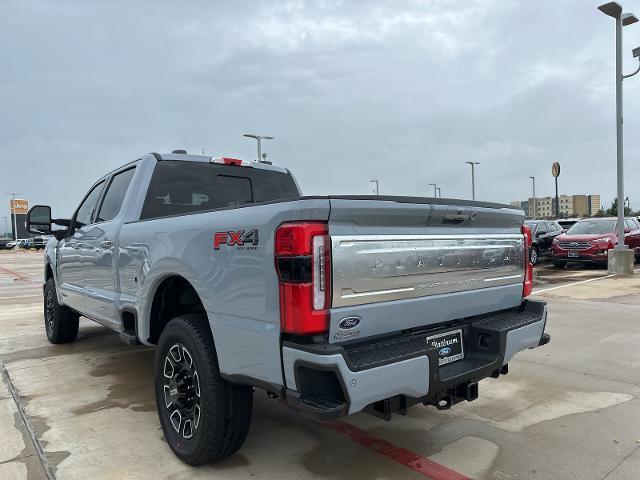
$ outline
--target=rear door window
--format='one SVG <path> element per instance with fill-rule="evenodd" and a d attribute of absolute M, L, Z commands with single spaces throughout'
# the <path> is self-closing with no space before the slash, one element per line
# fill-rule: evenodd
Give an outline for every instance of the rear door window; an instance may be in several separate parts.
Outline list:
<path fill-rule="evenodd" d="M 101 222 L 110 220 L 116 217 L 120 211 L 122 204 L 135 170 L 135 168 L 130 168 L 113 176 L 113 178 L 105 194 L 99 211 L 96 218 L 96 222 Z"/>
<path fill-rule="evenodd" d="M 540 222 L 539 224 L 538 222 L 536 233 L 538 235 L 545 235 L 547 232 L 546 226 L 545 226 L 544 222 Z"/>
<path fill-rule="evenodd" d="M 94 186 L 86 196 L 77 211 L 74 222 L 74 228 L 80 228 L 86 225 L 93 223 L 92 219 L 95 212 L 96 207 L 104 186 L 104 180 Z"/>

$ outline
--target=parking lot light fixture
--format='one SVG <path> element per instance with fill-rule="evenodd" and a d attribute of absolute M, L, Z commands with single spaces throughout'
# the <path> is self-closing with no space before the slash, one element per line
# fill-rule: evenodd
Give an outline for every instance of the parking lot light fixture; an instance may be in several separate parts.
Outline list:
<path fill-rule="evenodd" d="M 533 213 L 532 218 L 535 219 L 536 219 L 536 202 L 535 183 L 535 176 L 529 176 L 529 177 L 532 181 L 532 185 L 533 205 Z"/>
<path fill-rule="evenodd" d="M 10 193 L 6 193 L 6 195 L 10 195 L 12 197 L 12 201 L 14 209 L 13 216 L 13 224 L 14 236 L 14 240 L 16 240 L 16 243 L 14 247 L 15 250 L 18 250 L 17 239 L 18 239 L 17 220 L 17 215 L 15 212 L 15 200 L 17 195 L 22 195 L 22 193 L 18 192 L 8 192 Z"/>
<path fill-rule="evenodd" d="M 369 182 L 375 184 L 375 195 L 378 196 L 379 194 L 379 181 L 378 179 L 374 179 Z"/>
<path fill-rule="evenodd" d="M 262 163 L 263 159 L 261 144 L 261 140 L 270 140 L 275 138 L 273 137 L 264 135 L 248 134 L 243 134 L 244 137 L 253 138 L 257 140 L 257 146 L 258 154 L 257 161 Z"/>
<path fill-rule="evenodd" d="M 435 183 L 429 183 L 429 186 L 433 186 L 434 195 L 432 196 L 435 198 L 437 198 L 437 184 Z"/>
<path fill-rule="evenodd" d="M 622 27 L 639 22 L 636 16 L 630 13 L 624 13 L 621 5 L 615 1 L 597 7 L 603 13 L 615 19 L 615 53 L 616 59 L 615 64 L 616 106 L 616 133 L 617 141 L 616 145 L 617 159 L 617 187 L 618 209 L 617 233 L 618 241 L 614 249 L 613 255 L 609 255 L 609 272 L 614 273 L 633 273 L 633 254 L 629 254 L 629 250 L 624 241 L 624 197 L 623 138 L 623 92 L 622 87 L 623 79 L 635 75 L 640 68 L 632 74 L 625 76 L 622 72 Z M 633 51 L 634 57 L 637 52 Z"/>
<path fill-rule="evenodd" d="M 472 187 L 472 200 L 475 200 L 475 175 L 474 173 L 475 165 L 479 165 L 481 163 L 477 162 L 467 161 L 465 163 L 470 165 L 471 167 Z"/>

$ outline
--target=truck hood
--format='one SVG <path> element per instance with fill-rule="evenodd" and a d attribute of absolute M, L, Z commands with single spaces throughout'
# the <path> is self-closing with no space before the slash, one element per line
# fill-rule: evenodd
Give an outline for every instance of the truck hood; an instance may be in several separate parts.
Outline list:
<path fill-rule="evenodd" d="M 617 242 L 617 235 L 613 232 L 608 233 L 598 234 L 589 234 L 575 235 L 561 234 L 555 238 L 560 242 L 578 242 L 593 241 L 604 238 L 610 238 L 613 243 Z"/>

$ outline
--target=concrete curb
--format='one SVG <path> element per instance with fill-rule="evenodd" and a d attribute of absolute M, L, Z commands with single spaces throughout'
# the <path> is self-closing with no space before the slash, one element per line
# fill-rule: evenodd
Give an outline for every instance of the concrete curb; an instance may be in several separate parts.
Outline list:
<path fill-rule="evenodd" d="M 3 378 L 13 399 L 26 430 L 32 442 L 34 449 L 48 480 L 56 480 L 56 476 L 52 467 L 37 436 L 36 432 L 27 415 L 19 395 L 12 381 L 8 371 L 4 364 L 0 361 L 0 370 Z"/>

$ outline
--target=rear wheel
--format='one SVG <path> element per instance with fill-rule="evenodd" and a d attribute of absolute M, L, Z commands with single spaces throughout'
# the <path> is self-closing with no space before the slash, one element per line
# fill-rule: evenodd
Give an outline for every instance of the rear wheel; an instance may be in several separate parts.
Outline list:
<path fill-rule="evenodd" d="M 253 400 L 252 387 L 235 385 L 223 379 L 220 375 L 216 353 L 207 317 L 200 315 L 184 315 L 175 318 L 169 322 L 160 337 L 155 359 L 155 395 L 160 422 L 166 439 L 170 447 L 179 458 L 189 465 L 200 465 L 218 461 L 235 453 L 243 444 L 249 431 Z"/>
<path fill-rule="evenodd" d="M 59 304 L 58 302 L 55 284 L 53 278 L 49 278 L 45 284 L 44 293 L 44 310 L 45 328 L 48 340 L 54 344 L 58 344 L 72 342 L 77 338 L 79 321 L 79 315 L 67 307 Z"/>
<path fill-rule="evenodd" d="M 535 266 L 538 262 L 539 258 L 539 254 L 538 247 L 534 246 L 530 249 L 530 262 Z"/>

